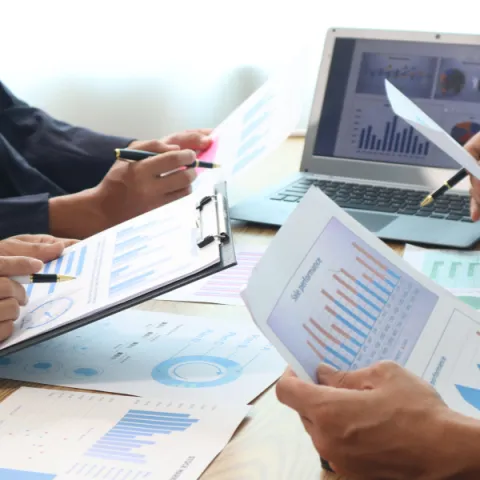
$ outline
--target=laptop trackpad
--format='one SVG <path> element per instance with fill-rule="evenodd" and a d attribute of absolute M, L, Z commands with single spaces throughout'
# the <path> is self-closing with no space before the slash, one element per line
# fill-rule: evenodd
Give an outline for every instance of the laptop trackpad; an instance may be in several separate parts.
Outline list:
<path fill-rule="evenodd" d="M 359 212 L 357 211 L 348 210 L 349 214 L 369 230 L 375 233 L 381 230 L 388 225 L 398 217 L 393 215 L 378 213 Z"/>

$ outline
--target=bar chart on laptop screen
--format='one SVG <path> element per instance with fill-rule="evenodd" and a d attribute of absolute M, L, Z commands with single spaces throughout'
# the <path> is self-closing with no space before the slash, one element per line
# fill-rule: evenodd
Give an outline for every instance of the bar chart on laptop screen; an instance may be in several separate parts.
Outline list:
<path fill-rule="evenodd" d="M 312 247 L 298 271 L 286 287 L 286 291 L 294 292 L 295 302 L 290 295 L 284 295 L 270 316 L 268 324 L 313 377 L 318 363 L 327 363 L 340 370 L 349 370 L 364 367 L 382 359 L 391 359 L 401 363 L 405 362 L 432 312 L 438 297 L 415 280 L 404 273 L 372 249 L 345 226 L 333 217 Z M 293 328 L 297 334 L 292 335 Z"/>

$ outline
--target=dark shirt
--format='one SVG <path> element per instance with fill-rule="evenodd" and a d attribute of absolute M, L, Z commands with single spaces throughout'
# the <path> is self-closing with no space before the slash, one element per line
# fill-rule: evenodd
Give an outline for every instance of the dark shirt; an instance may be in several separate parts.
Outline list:
<path fill-rule="evenodd" d="M 93 187 L 99 183 L 115 161 L 114 149 L 125 147 L 134 139 L 103 135 L 84 128 L 75 127 L 55 119 L 39 109 L 30 106 L 18 99 L 0 82 L 0 239 L 23 233 L 48 233 L 49 225 L 48 198 L 73 193 Z"/>

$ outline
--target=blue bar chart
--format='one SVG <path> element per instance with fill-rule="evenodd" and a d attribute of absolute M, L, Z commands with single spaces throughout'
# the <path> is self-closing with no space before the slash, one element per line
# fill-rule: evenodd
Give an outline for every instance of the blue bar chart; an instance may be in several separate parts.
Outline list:
<path fill-rule="evenodd" d="M 399 118 L 394 115 L 392 119 L 386 122 L 383 132 L 378 132 L 374 133 L 372 124 L 361 127 L 357 148 L 361 150 L 402 154 L 417 156 L 427 156 L 430 149 L 430 143 L 428 140 L 422 141 L 420 136 L 416 134 L 413 128 L 409 126 L 402 128 L 398 128 Z"/>
<path fill-rule="evenodd" d="M 86 258 L 88 250 L 88 246 L 82 246 L 80 249 L 72 250 L 53 261 L 45 264 L 43 273 L 52 273 L 77 277 L 77 278 L 81 276 L 84 270 Z M 39 287 L 34 284 L 30 284 L 26 286 L 26 291 L 29 296 L 32 294 L 34 288 Z M 48 294 L 54 293 L 56 288 L 56 284 L 50 284 L 48 288 Z"/>
<path fill-rule="evenodd" d="M 243 117 L 243 124 L 240 136 L 240 144 L 237 150 L 237 161 L 234 168 L 234 172 L 239 171 L 256 158 L 260 156 L 266 149 L 264 138 L 268 133 L 268 126 L 271 118 L 270 105 L 273 99 L 272 95 L 267 92 L 260 100 L 247 110 Z"/>
<path fill-rule="evenodd" d="M 180 413 L 158 412 L 143 410 L 129 410 L 127 414 L 110 430 L 102 437 L 86 452 L 85 456 L 108 460 L 122 461 L 131 463 L 142 464 L 147 463 L 147 456 L 141 453 L 142 448 L 156 444 L 155 435 L 167 435 L 184 432 L 194 424 L 198 422 L 198 419 L 191 418 L 189 414 Z"/>
<path fill-rule="evenodd" d="M 366 342 L 389 301 L 401 278 L 398 273 L 385 265 L 357 243 L 353 243 L 352 247 L 357 253 L 355 260 L 364 270 L 360 276 L 356 277 L 343 268 L 333 275 L 335 289 L 322 289 L 321 294 L 326 300 L 324 310 L 332 322 L 327 329 L 312 317 L 303 326 L 308 334 L 307 345 L 318 357 L 321 361 L 330 364 L 339 370 L 352 368 Z"/>
<path fill-rule="evenodd" d="M 164 251 L 163 238 L 174 233 L 178 228 L 171 220 L 165 219 L 161 222 L 155 221 L 120 230 L 116 234 L 111 270 L 109 290 L 109 296 L 112 297 L 150 281 L 162 271 L 162 264 L 170 259 L 168 252 Z"/>

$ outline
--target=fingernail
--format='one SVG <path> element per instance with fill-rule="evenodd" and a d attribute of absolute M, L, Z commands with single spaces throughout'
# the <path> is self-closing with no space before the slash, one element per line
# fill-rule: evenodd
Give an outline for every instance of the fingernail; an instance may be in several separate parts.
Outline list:
<path fill-rule="evenodd" d="M 317 378 L 319 382 L 319 383 L 323 383 L 323 380 L 331 375 L 337 371 L 336 369 L 326 364 L 320 364 L 317 368 Z"/>

